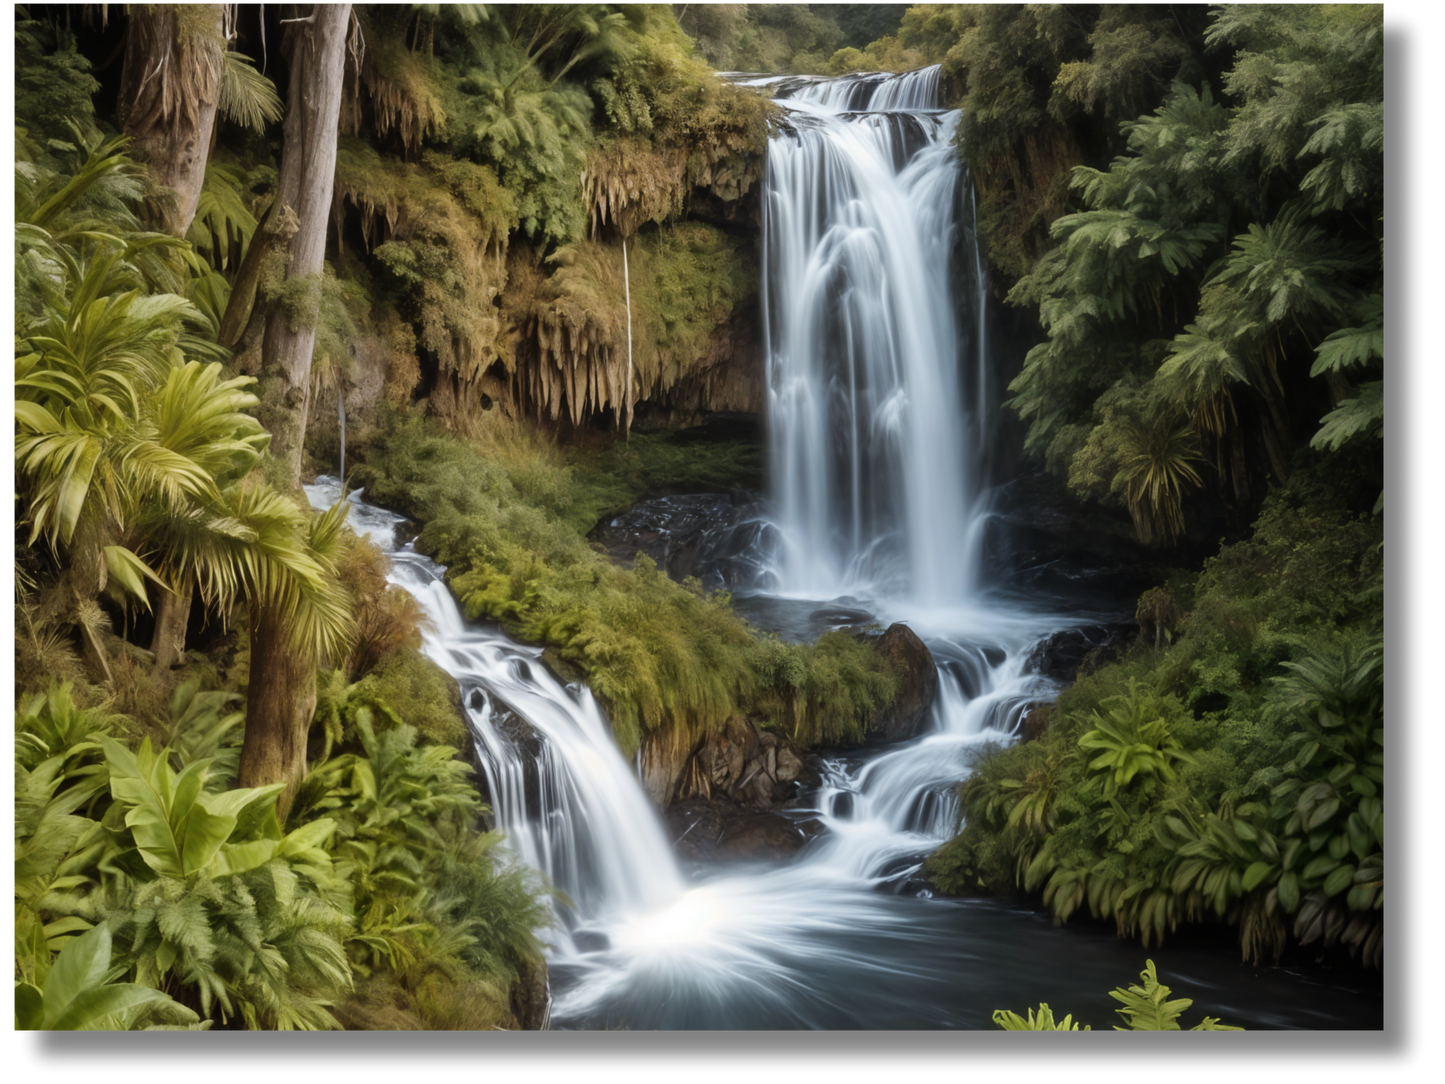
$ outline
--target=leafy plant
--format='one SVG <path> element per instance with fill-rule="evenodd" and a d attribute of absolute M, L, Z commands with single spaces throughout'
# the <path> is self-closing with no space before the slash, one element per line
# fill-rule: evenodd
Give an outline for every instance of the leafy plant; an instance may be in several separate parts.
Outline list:
<path fill-rule="evenodd" d="M 1158 983 L 1154 962 L 1150 959 L 1140 977 L 1140 983 L 1116 988 L 1109 995 L 1124 1006 L 1116 1011 L 1126 1022 L 1127 1027 L 1115 1026 L 1115 1031 L 1182 1031 L 1179 1020 L 1193 1003 L 1192 998 L 1170 999 L 1171 988 Z M 1067 1031 L 1090 1030 L 1087 1025 L 1081 1027 L 1072 1021 L 1072 1014 L 1056 1022 L 1048 1004 L 1039 1005 L 1037 1013 L 1030 1009 L 1026 1018 L 1007 1010 L 994 1011 L 993 1020 L 1000 1029 L 1014 1031 Z M 1245 1029 L 1222 1024 L 1217 1018 L 1206 1017 L 1189 1031 L 1241 1031 Z"/>
<path fill-rule="evenodd" d="M 157 875 L 182 879 L 197 875 L 220 877 L 254 868 L 276 855 L 282 847 L 279 839 L 247 839 L 270 809 L 284 785 L 206 793 L 204 787 L 210 763 L 195 760 L 178 773 L 172 770 L 166 757 L 153 751 L 147 738 L 135 754 L 111 739 L 103 739 L 112 792 L 125 811 L 124 824 L 129 828 L 141 860 Z"/>
<path fill-rule="evenodd" d="M 25 982 L 15 984 L 16 1030 L 131 1030 L 142 1016 L 158 1014 L 206 1029 L 210 1021 L 201 1023 L 195 1013 L 177 1003 L 162 991 L 140 984 L 115 982 L 116 972 L 111 966 L 111 934 L 103 924 L 72 940 L 56 958 L 40 988 Z"/>
<path fill-rule="evenodd" d="M 1158 982 L 1153 961 L 1149 960 L 1140 976 L 1140 983 L 1111 991 L 1110 995 L 1124 1006 L 1116 1011 L 1127 1022 L 1128 1028 L 1115 1026 L 1115 1030 L 1182 1031 L 1179 1021 L 1183 1014 L 1193 1003 L 1192 998 L 1170 999 L 1170 988 Z M 1238 1031 L 1245 1029 L 1221 1024 L 1217 1018 L 1206 1017 L 1189 1031 L 1223 1030 Z"/>
<path fill-rule="evenodd" d="M 1190 758 L 1171 731 L 1167 707 L 1156 698 L 1131 686 L 1129 694 L 1104 700 L 1102 706 L 1109 708 L 1107 718 L 1096 713 L 1092 716 L 1093 728 L 1078 741 L 1080 749 L 1099 751 L 1088 764 L 1090 770 L 1103 776 L 1100 782 L 1105 799 L 1111 798 L 1141 775 L 1168 782 L 1175 778 L 1175 765 Z"/>
<path fill-rule="evenodd" d="M 1047 1003 L 1041 1003 L 1037 1011 L 1028 1009 L 1026 1018 L 1008 1010 L 996 1010 L 993 1014 L 992 1020 L 1001 1030 L 1012 1031 L 1069 1031 L 1092 1030 L 1087 1024 L 1082 1026 L 1073 1022 L 1072 1014 L 1065 1016 L 1062 1020 L 1056 1021 L 1050 1008 Z"/>

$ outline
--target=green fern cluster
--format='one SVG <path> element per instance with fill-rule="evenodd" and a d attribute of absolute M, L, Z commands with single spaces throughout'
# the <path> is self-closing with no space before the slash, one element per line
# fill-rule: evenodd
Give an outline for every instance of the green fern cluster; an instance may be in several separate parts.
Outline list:
<path fill-rule="evenodd" d="M 1122 125 L 1128 151 L 1105 169 L 1076 167 L 1071 182 L 1083 209 L 1056 217 L 1049 230 L 1056 246 L 1042 255 L 1009 294 L 1013 302 L 1037 307 L 1047 340 L 1030 351 L 1011 403 L 1030 423 L 1028 445 L 1087 494 L 1100 495 L 1093 478 L 1131 511 L 1144 541 L 1169 540 L 1183 534 L 1184 493 L 1211 485 L 1225 506 L 1257 500 L 1264 478 L 1283 483 L 1299 446 L 1369 456 L 1361 436 L 1379 437 L 1382 421 L 1380 312 L 1383 139 L 1383 57 L 1378 11 L 1301 7 L 1288 11 L 1232 5 L 1218 9 L 1200 44 L 1233 51 L 1221 101 L 1207 84 L 1179 81 L 1156 110 Z M 1156 433 L 1156 451 L 1137 447 L 1139 431 Z M 1145 466 L 1154 480 L 1139 484 Z"/>
<path fill-rule="evenodd" d="M 936 882 L 949 891 L 1004 890 L 1015 885 L 1038 893 L 1058 921 L 1083 910 L 1114 922 L 1120 933 L 1156 945 L 1181 923 L 1224 920 L 1237 928 L 1243 954 L 1250 959 L 1276 958 L 1288 942 L 1343 944 L 1367 964 L 1378 965 L 1383 947 L 1383 753 L 1379 595 L 1382 578 L 1378 532 L 1366 520 L 1332 511 L 1301 475 L 1290 490 L 1267 503 L 1253 540 L 1224 548 L 1197 577 L 1172 583 L 1167 607 L 1156 592 L 1140 602 L 1156 614 L 1169 613 L 1172 634 L 1141 639 L 1124 658 L 1088 673 L 1062 694 L 1038 740 L 985 753 L 962 788 L 964 829 L 928 861 Z"/>
<path fill-rule="evenodd" d="M 538 965 L 541 948 L 536 931 L 552 923 L 534 876 L 492 852 L 499 836 L 476 831 L 477 818 L 485 812 L 469 767 L 451 746 L 420 743 L 417 729 L 402 723 L 388 705 L 355 685 L 329 705 L 328 750 L 302 784 L 293 818 L 326 817 L 338 826 L 328 846 L 338 878 L 344 883 L 354 924 L 345 940 L 353 971 L 361 978 L 389 983 L 421 1005 L 412 1010 L 427 1020 L 424 993 L 438 980 L 479 985 L 492 1023 L 509 1019 L 508 992 L 518 979 L 518 967 Z"/>

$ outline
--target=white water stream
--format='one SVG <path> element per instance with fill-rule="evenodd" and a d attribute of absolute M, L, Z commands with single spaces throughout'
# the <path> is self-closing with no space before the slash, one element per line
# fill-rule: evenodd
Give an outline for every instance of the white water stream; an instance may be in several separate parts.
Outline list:
<path fill-rule="evenodd" d="M 916 901 L 880 889 L 901 884 L 955 827 L 957 786 L 978 743 L 1008 738 L 1024 705 L 1050 691 L 1022 662 L 1048 623 L 990 602 L 978 581 L 978 554 L 988 510 L 977 442 L 967 432 L 986 405 L 982 332 L 960 339 L 949 271 L 961 177 L 951 138 L 958 116 L 937 109 L 937 70 L 901 76 L 775 81 L 795 123 L 771 145 L 764 231 L 770 428 L 778 545 L 760 589 L 798 599 L 858 595 L 884 617 L 907 616 L 928 639 L 940 668 L 939 696 L 926 734 L 885 751 L 830 760 L 815 806 L 825 831 L 783 867 L 717 873 L 698 885 L 683 877 L 658 818 L 587 689 L 563 686 L 541 665 L 540 652 L 465 622 L 434 564 L 392 538 L 398 517 L 356 502 L 351 520 L 393 555 L 392 581 L 418 597 L 431 620 L 424 650 L 460 682 L 486 770 L 496 821 L 515 853 L 565 893 L 551 955 L 558 1023 L 596 1024 L 619 1018 L 639 1026 L 862 1026 L 871 1021 L 848 998 L 847 989 L 895 990 L 898 1005 L 936 968 L 938 935 Z M 979 377 L 960 387 L 960 341 L 976 343 Z M 340 498 L 340 482 L 323 478 L 307 492 L 318 507 Z M 952 1020 L 917 1005 L 899 1020 L 921 1025 Z"/>
<path fill-rule="evenodd" d="M 1036 916 L 983 901 L 943 903 L 897 891 L 956 824 L 956 789 L 980 743 L 1009 738 L 1025 705 L 1053 692 L 1024 662 L 1033 643 L 1068 622 L 1005 602 L 980 581 L 980 550 L 990 514 L 985 466 L 998 385 L 983 318 L 986 287 L 974 205 L 950 142 L 958 116 L 939 110 L 936 68 L 897 77 L 735 78 L 774 91 L 793 121 L 772 143 L 765 194 L 764 251 L 773 514 L 755 567 L 760 593 L 826 601 L 847 595 L 885 620 L 907 620 L 927 641 L 939 667 L 939 691 L 927 730 L 907 743 L 830 758 L 812 801 L 824 831 L 787 865 L 717 868 L 691 879 L 681 871 L 659 817 L 586 688 L 562 685 L 542 664 L 540 651 L 464 620 L 436 564 L 395 541 L 400 517 L 353 499 L 350 522 L 393 556 L 392 581 L 418 598 L 430 620 L 424 651 L 458 680 L 484 765 L 494 816 L 513 853 L 564 893 L 549 940 L 554 1024 L 566 1027 L 697 1028 L 988 1027 L 991 1008 L 1091 998 L 1138 972 L 1133 950 L 1109 936 L 1053 930 Z M 1258 980 L 1255 1019 L 1268 1022 L 1282 1000 L 1267 979 Z M 313 504 L 327 508 L 342 496 L 340 480 L 324 477 L 306 489 Z M 1328 1008 L 1273 1018 L 1287 1027 L 1333 1019 Z M 1218 991 L 1217 980 L 1199 978 L 1192 995 Z M 949 266 L 960 241 L 966 267 Z"/>

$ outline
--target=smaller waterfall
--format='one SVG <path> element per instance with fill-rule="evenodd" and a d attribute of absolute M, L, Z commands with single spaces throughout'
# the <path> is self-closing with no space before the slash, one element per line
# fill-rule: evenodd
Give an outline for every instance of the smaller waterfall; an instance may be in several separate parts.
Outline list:
<path fill-rule="evenodd" d="M 655 809 L 617 748 L 596 701 L 585 687 L 563 687 L 541 662 L 541 649 L 522 646 L 500 633 L 467 622 L 443 579 L 443 569 L 408 546 L 395 545 L 395 528 L 404 518 L 354 500 L 348 521 L 356 533 L 367 535 L 392 559 L 389 581 L 413 595 L 421 604 L 431 626 L 423 631 L 423 651 L 460 682 L 468 718 L 481 751 L 496 825 L 515 854 L 565 893 L 571 904 L 558 908 L 564 924 L 562 954 L 571 953 L 570 931 L 589 923 L 618 921 L 664 908 L 683 893 L 684 883 Z M 343 494 L 340 481 L 323 476 L 305 490 L 314 507 L 329 508 Z"/>

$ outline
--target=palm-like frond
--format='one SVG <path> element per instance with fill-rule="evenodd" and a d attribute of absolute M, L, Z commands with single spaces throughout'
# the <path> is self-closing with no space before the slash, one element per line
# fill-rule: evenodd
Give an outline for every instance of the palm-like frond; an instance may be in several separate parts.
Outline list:
<path fill-rule="evenodd" d="M 1121 445 L 1121 463 L 1119 477 L 1125 487 L 1127 503 L 1141 540 L 1147 543 L 1177 538 L 1184 530 L 1182 503 L 1185 487 L 1199 487 L 1203 482 L 1193 464 L 1201 460 L 1194 431 L 1187 425 L 1176 425 L 1164 418 L 1148 426 L 1133 424 L 1126 426 Z"/>
<path fill-rule="evenodd" d="M 224 53 L 220 84 L 218 110 L 223 117 L 255 132 L 263 132 L 267 124 L 280 120 L 283 114 L 282 102 L 273 83 L 253 66 L 253 62 L 243 54 L 229 50 Z"/>

